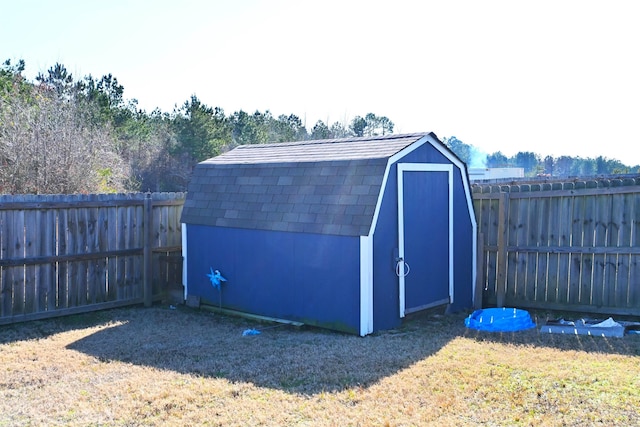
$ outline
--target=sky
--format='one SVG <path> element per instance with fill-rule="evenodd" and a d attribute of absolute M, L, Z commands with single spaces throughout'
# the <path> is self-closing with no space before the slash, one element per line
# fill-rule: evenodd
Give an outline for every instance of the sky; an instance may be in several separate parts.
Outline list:
<path fill-rule="evenodd" d="M 59 62 L 78 78 L 113 74 L 124 87 L 124 98 L 138 100 L 138 106 L 149 112 L 156 108 L 169 112 L 195 94 L 205 105 L 223 108 L 226 114 L 269 110 L 274 116 L 296 114 L 310 130 L 317 121 L 346 123 L 369 112 L 392 119 L 396 133 L 432 131 L 441 138 L 453 136 L 488 153 L 499 151 L 508 156 L 524 150 L 547 156 L 607 157 L 631 165 L 640 165 L 640 24 L 640 2 L 633 0 L 601 1 L 577 0 L 498 1 L 316 0 L 56 0 L 0 0 L 0 61 L 24 59 L 29 80 Z"/>

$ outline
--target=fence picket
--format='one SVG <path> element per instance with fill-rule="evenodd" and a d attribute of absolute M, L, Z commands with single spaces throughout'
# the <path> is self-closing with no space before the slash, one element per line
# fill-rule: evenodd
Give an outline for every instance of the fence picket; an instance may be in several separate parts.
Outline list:
<path fill-rule="evenodd" d="M 533 247 L 539 246 L 540 237 L 539 236 L 540 218 L 538 217 L 539 213 L 539 202 L 538 198 L 530 198 L 529 202 L 527 223 L 526 232 L 526 246 Z M 531 251 L 526 256 L 527 261 L 526 280 L 524 295 L 526 301 L 536 301 L 537 281 L 538 253 Z M 530 191 L 535 192 L 540 192 L 540 187 L 538 184 L 530 185 Z"/>
<path fill-rule="evenodd" d="M 130 299 L 137 298 L 141 295 L 136 291 L 135 286 L 139 277 L 138 272 L 142 267 L 137 263 L 138 257 L 127 257 L 125 264 L 125 275 L 128 279 L 125 281 L 126 287 L 126 294 Z M 135 207 L 128 207 L 126 211 L 126 220 L 128 224 L 127 231 L 125 235 L 125 248 L 130 249 L 143 246 L 138 237 L 138 224 Z"/>
<path fill-rule="evenodd" d="M 489 226 L 491 230 L 490 244 L 494 245 L 498 247 L 498 243 L 500 230 L 499 226 L 500 214 L 500 207 L 499 196 L 497 198 L 489 201 Z M 490 267 L 489 276 L 493 285 L 493 297 L 495 302 L 498 302 L 499 294 L 504 287 L 504 283 L 498 283 L 498 277 L 497 273 L 499 260 L 498 257 L 498 249 L 496 249 L 490 253 L 488 262 Z"/>
<path fill-rule="evenodd" d="M 152 239 L 154 246 L 159 247 L 166 246 L 166 238 L 167 234 L 166 223 L 166 218 L 165 216 L 164 207 L 157 207 L 153 208 L 152 213 L 154 229 L 151 231 L 152 235 Z M 155 281 L 159 279 L 160 273 L 159 269 L 153 269 L 151 272 L 152 276 L 152 280 Z M 160 253 L 155 253 L 151 256 L 157 259 Z"/>
<path fill-rule="evenodd" d="M 505 220 L 507 224 L 505 240 L 506 246 L 517 246 L 518 240 L 518 209 L 520 200 L 508 198 L 506 202 L 505 213 Z M 504 250 L 504 255 L 506 259 L 507 268 L 506 273 L 506 294 L 513 299 L 511 295 L 515 295 L 515 289 L 517 281 L 518 255 L 516 251 L 510 251 Z M 513 194 L 514 191 L 519 193 L 519 188 L 513 185 L 509 190 L 509 194 Z M 500 243 L 498 243 L 498 253 L 500 253 Z"/>
<path fill-rule="evenodd" d="M 13 211 L 12 220 L 8 236 L 9 242 L 8 258 L 17 259 L 24 257 L 24 210 Z M 10 267 L 12 271 L 11 277 L 12 295 L 12 309 L 11 307 L 12 316 L 24 315 L 24 300 L 25 296 L 24 283 L 25 278 L 23 265 L 18 265 Z M 19 200 L 24 202 L 24 196 L 18 196 Z"/>
<path fill-rule="evenodd" d="M 95 239 L 92 243 L 94 252 L 99 253 L 106 251 L 109 243 L 108 234 L 109 228 L 107 210 L 103 208 L 95 208 L 95 212 L 91 218 L 95 218 Z M 108 258 L 102 258 L 95 261 L 96 276 L 95 283 L 95 303 L 102 303 L 108 301 L 107 295 L 108 289 L 108 266 L 107 268 Z M 106 196 L 100 193 L 97 198 L 98 201 L 104 201 Z"/>
<path fill-rule="evenodd" d="M 100 263 L 100 259 L 92 260 L 87 263 L 87 282 L 86 301 L 91 304 L 97 304 L 99 297 L 101 284 L 100 271 L 101 273 Z M 86 208 L 87 233 L 86 236 L 86 253 L 100 253 L 99 240 L 98 209 L 94 207 Z M 88 200 L 95 201 L 98 199 L 97 195 L 90 195 Z"/>
<path fill-rule="evenodd" d="M 617 236 L 616 247 L 625 248 L 629 248 L 630 242 L 630 227 L 626 219 L 630 216 L 630 204 L 627 203 L 627 199 L 625 195 L 621 194 L 613 197 L 612 211 L 615 224 L 618 231 Z M 616 291 L 615 306 L 624 307 L 628 307 L 629 283 L 629 255 L 625 253 L 618 254 L 617 264 Z"/>
<path fill-rule="evenodd" d="M 88 234 L 89 230 L 88 211 L 87 207 L 84 207 L 76 209 L 78 233 L 76 236 L 76 244 L 75 253 L 77 254 L 88 253 Z M 76 284 L 77 296 L 77 305 L 83 306 L 88 303 L 88 290 L 89 286 L 88 281 L 89 262 L 84 260 L 77 262 Z M 86 196 L 82 196 L 79 200 L 87 200 Z"/>
<path fill-rule="evenodd" d="M 58 262 L 57 286 L 56 309 L 65 309 L 69 307 L 69 261 L 63 260 Z M 69 254 L 68 240 L 68 236 L 70 232 L 69 227 L 69 220 L 68 209 L 64 208 L 58 209 L 58 228 L 57 253 L 60 257 Z"/>
<path fill-rule="evenodd" d="M 571 226 L 574 197 L 563 197 L 560 207 L 561 219 L 559 234 L 559 247 L 569 247 L 571 243 Z M 571 253 L 568 252 L 559 254 L 558 287 L 557 295 L 559 304 L 568 304 L 570 288 L 569 290 L 570 268 Z M 573 183 L 564 183 L 563 190 L 569 190 L 573 189 Z"/>
<path fill-rule="evenodd" d="M 131 207 L 129 220 L 132 221 L 132 225 L 129 230 L 130 232 L 130 243 L 131 247 L 143 247 L 145 241 L 144 236 L 144 232 L 150 226 L 145 226 L 144 212 L 143 205 Z M 134 298 L 143 298 L 143 288 L 140 286 L 133 286 L 133 283 L 143 283 L 144 269 L 144 264 L 142 255 L 138 255 L 131 258 L 129 265 L 129 273 L 132 278 L 132 282 L 129 283 L 130 289 L 130 294 Z M 150 227 L 155 227 L 152 223 Z M 153 241 L 151 246 L 154 246 Z"/>
<path fill-rule="evenodd" d="M 581 274 L 578 300 L 580 304 L 587 305 L 592 304 L 593 292 L 593 273 L 594 265 L 593 254 L 583 253 L 581 259 Z M 592 196 L 584 196 L 584 206 L 582 221 L 582 239 L 581 246 L 586 247 L 593 247 L 594 243 L 596 204 L 596 197 Z M 597 188 L 597 182 L 593 181 L 589 181 L 585 183 L 585 188 Z"/>
<path fill-rule="evenodd" d="M 118 230 L 117 239 L 117 250 L 123 250 L 127 249 L 127 238 L 130 225 L 127 219 L 127 214 L 128 208 L 124 206 L 118 206 L 117 211 Z M 116 280 L 117 286 L 117 300 L 129 299 L 130 297 L 127 293 L 128 289 L 126 283 L 127 278 L 126 276 L 127 256 L 118 256 L 117 259 Z"/>
<path fill-rule="evenodd" d="M 68 223 L 67 247 L 70 254 L 75 254 L 80 253 L 79 250 L 80 242 L 79 244 L 81 230 L 78 209 L 74 207 L 68 210 L 68 215 L 67 219 Z M 68 269 L 69 267 L 67 293 L 67 302 L 69 308 L 78 306 L 78 292 L 79 280 L 81 275 L 80 271 L 79 260 L 74 260 L 69 262 Z M 79 201 L 77 194 L 70 197 L 72 201 Z"/>
<path fill-rule="evenodd" d="M 120 228 L 118 222 L 118 210 L 117 206 L 109 206 L 102 210 L 103 212 L 106 208 L 106 229 L 107 237 L 103 241 L 101 238 L 101 244 L 106 244 L 106 251 L 113 251 L 118 249 L 118 237 Z M 107 259 L 107 293 L 106 301 L 116 301 L 118 298 L 118 284 L 117 269 L 118 263 L 117 256 L 109 256 Z"/>
<path fill-rule="evenodd" d="M 547 298 L 548 261 L 549 255 L 545 248 L 549 247 L 549 210 L 550 198 L 542 198 L 538 200 L 538 208 L 536 213 L 538 233 L 532 236 L 532 245 L 541 248 L 541 252 L 538 253 L 536 270 L 534 279 L 536 284 L 534 298 L 536 302 L 544 302 Z"/>
<path fill-rule="evenodd" d="M 514 299 L 518 301 L 527 301 L 526 293 L 527 281 L 527 270 L 528 254 L 519 250 L 516 254 L 516 274 L 515 281 L 513 285 L 513 291 Z M 528 241 L 527 238 L 527 228 L 530 199 L 519 199 L 516 223 L 516 245 L 521 246 L 526 246 Z M 529 192 L 529 185 L 520 185 L 520 192 Z"/>
<path fill-rule="evenodd" d="M 573 248 L 580 248 L 583 246 L 584 212 L 584 196 L 574 197 L 573 209 L 571 213 L 571 241 L 570 246 Z M 582 253 L 578 251 L 572 251 L 569 269 L 569 286 L 568 301 L 572 304 L 580 304 L 580 292 L 582 265 Z M 576 188 L 582 188 L 577 185 L 584 183 L 576 183 Z"/>
<path fill-rule="evenodd" d="M 12 296 L 13 292 L 12 285 L 12 271 L 11 267 L 4 267 L 0 267 L 0 317 L 12 317 Z M 10 220 L 12 212 L 6 211 L 0 211 L 0 259 L 9 259 L 9 237 L 14 224 Z M 0 196 L 0 206 L 9 199 L 9 196 Z"/>
<path fill-rule="evenodd" d="M 478 224 L 482 224 L 478 227 L 487 230 L 489 226 L 488 224 L 489 218 L 488 219 L 489 212 L 487 208 L 489 204 L 490 200 L 474 199 L 473 203 L 476 214 Z M 478 294 L 476 294 L 476 300 L 481 307 L 483 305 L 482 301 L 488 298 L 487 292 L 484 290 L 490 285 L 487 276 L 487 268 L 481 269 L 478 265 L 478 273 L 483 275 L 478 277 L 479 281 L 482 285 L 479 287 Z M 478 264 L 487 264 L 487 257 L 489 252 L 485 250 L 480 256 L 478 260 Z M 478 243 L 485 247 L 487 246 L 487 237 L 483 234 L 482 237 L 483 241 Z"/>
<path fill-rule="evenodd" d="M 547 248 L 559 246 L 560 223 L 562 219 L 560 215 L 561 209 L 562 197 L 554 197 L 548 199 L 549 206 L 548 209 L 548 231 Z M 545 302 L 558 303 L 559 273 L 559 254 L 555 253 L 548 253 L 548 262 L 546 276 L 547 286 L 545 294 Z"/>
<path fill-rule="evenodd" d="M 39 283 L 36 266 L 34 265 L 26 265 L 24 268 L 24 314 L 29 314 L 37 311 L 42 292 L 39 286 Z M 39 223 L 37 219 L 37 210 L 24 210 L 24 257 L 28 258 L 38 255 L 38 240 L 42 234 L 38 228 Z M 32 197 L 25 197 L 26 201 L 31 201 Z"/>
<path fill-rule="evenodd" d="M 608 226 L 610 221 L 611 207 L 611 195 L 603 195 L 597 198 L 596 211 L 596 219 L 594 223 L 594 246 L 599 247 L 606 247 Z M 607 288 L 605 280 L 605 276 L 606 254 L 595 254 L 593 258 L 592 303 L 596 306 L 603 306 L 605 303 Z"/>
<path fill-rule="evenodd" d="M 45 209 L 43 210 L 38 210 L 38 228 L 39 242 L 38 255 L 45 256 L 55 256 L 55 245 L 57 233 L 56 211 L 51 209 Z M 53 310 L 55 309 L 56 281 L 56 264 L 49 262 L 39 266 L 38 271 L 39 271 L 38 284 L 40 291 L 37 308 L 38 312 Z"/>

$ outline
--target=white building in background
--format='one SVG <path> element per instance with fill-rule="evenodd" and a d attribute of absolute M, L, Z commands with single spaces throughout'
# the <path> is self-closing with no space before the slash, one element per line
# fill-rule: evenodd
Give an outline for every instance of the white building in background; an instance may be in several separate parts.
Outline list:
<path fill-rule="evenodd" d="M 469 178 L 471 181 L 484 180 L 503 179 L 518 178 L 524 178 L 524 168 L 505 167 L 505 168 L 468 168 Z"/>

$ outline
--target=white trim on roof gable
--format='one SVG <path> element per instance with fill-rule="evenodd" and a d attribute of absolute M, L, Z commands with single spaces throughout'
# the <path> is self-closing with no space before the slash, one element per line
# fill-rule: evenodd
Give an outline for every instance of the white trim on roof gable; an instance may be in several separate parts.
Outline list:
<path fill-rule="evenodd" d="M 428 141 L 430 135 L 427 134 L 413 143 L 409 145 L 395 154 L 388 159 L 391 164 L 395 163 L 410 153 L 414 151 L 423 145 Z"/>

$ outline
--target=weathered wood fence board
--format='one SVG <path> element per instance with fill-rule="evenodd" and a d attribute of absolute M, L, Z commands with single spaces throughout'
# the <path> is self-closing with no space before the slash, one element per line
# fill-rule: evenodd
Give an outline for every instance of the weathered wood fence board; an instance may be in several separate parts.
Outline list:
<path fill-rule="evenodd" d="M 489 305 L 574 310 L 616 314 L 640 315 L 640 180 L 639 176 L 622 179 L 604 179 L 576 180 L 565 182 L 540 182 L 473 185 L 473 196 L 479 231 L 484 238 L 482 259 L 483 303 Z"/>
<path fill-rule="evenodd" d="M 160 255 L 180 257 L 181 232 L 179 220 L 185 195 L 181 193 L 137 193 L 108 195 L 0 196 L 0 324 L 38 319 L 124 305 L 141 303 L 145 294 L 151 299 L 157 299 L 165 292 L 170 280 L 176 280 L 178 265 L 161 262 Z M 145 276 L 144 267 L 145 242 L 148 246 L 150 272 Z M 154 237 L 145 240 L 145 231 Z M 147 282 L 151 292 L 143 290 Z"/>

